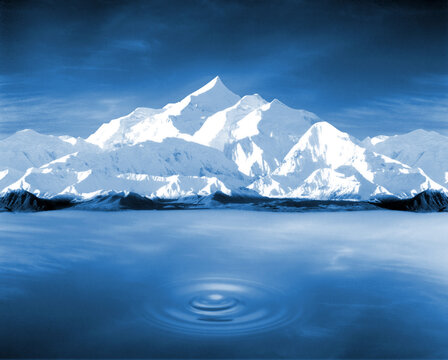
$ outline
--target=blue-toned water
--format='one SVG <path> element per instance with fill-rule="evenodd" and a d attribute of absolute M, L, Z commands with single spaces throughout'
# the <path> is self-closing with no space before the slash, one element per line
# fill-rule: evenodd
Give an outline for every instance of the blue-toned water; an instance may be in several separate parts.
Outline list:
<path fill-rule="evenodd" d="M 422 358 L 448 358 L 448 214 L 419 214 L 383 211 L 323 213 L 276 213 L 227 210 L 94 212 L 64 211 L 29 214 L 0 213 L 0 357 L 55 358 Z"/>

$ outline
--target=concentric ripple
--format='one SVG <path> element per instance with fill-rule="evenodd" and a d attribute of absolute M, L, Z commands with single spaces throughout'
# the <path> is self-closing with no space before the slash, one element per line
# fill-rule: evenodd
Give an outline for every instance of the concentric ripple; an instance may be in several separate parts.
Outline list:
<path fill-rule="evenodd" d="M 298 309 L 286 300 L 285 296 L 281 291 L 256 282 L 237 279 L 219 278 L 205 278 L 201 279 L 173 283 L 158 289 L 145 308 L 145 316 L 150 323 L 167 330 L 188 334 L 217 335 L 232 335 L 267 331 L 287 324 L 298 316 Z"/>

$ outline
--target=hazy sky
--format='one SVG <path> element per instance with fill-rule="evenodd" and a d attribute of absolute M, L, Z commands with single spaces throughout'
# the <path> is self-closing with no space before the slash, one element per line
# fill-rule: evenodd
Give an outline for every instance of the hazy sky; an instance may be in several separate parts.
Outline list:
<path fill-rule="evenodd" d="M 0 0 L 0 138 L 23 128 L 32 128 L 40 132 L 86 136 L 95 130 L 101 123 L 128 113 L 138 106 L 157 107 L 179 100 L 218 75 L 231 90 L 240 95 L 258 93 L 268 100 L 277 98 L 291 107 L 306 109 L 356 136 L 401 133 L 420 128 L 435 130 L 448 134 L 448 1 L 292 1 L 193 0 L 171 1 L 42 0 L 38 1 Z"/>

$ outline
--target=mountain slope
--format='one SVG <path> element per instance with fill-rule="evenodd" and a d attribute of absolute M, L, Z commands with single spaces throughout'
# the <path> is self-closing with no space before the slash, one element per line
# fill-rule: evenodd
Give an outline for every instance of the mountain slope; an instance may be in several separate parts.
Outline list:
<path fill-rule="evenodd" d="M 397 161 L 367 150 L 356 144 L 357 141 L 326 122 L 320 122 L 313 125 L 301 138 L 285 157 L 281 165 L 269 176 L 259 179 L 248 187 L 265 196 L 322 199 L 367 199 L 380 196 L 393 194 L 399 197 L 409 197 L 427 189 L 446 190 L 433 181 L 421 169 L 414 169 Z"/>
<path fill-rule="evenodd" d="M 208 118 L 200 130 L 193 135 L 193 140 L 208 146 L 212 146 L 222 151 L 237 164 L 240 171 L 249 176 L 259 176 L 268 174 L 276 168 L 289 150 L 314 121 L 318 121 L 318 117 L 310 112 L 290 108 L 277 100 L 268 103 L 258 95 L 244 96 L 237 104 Z"/>
<path fill-rule="evenodd" d="M 78 150 L 82 148 L 95 148 L 90 144 L 85 143 L 83 139 L 63 136 L 59 137 L 51 135 L 44 135 L 32 130 L 27 129 L 18 132 L 7 138 L 0 141 L 0 168 L 14 168 L 18 170 L 25 170 L 30 167 L 42 165 L 56 159 L 61 156 Z"/>
<path fill-rule="evenodd" d="M 448 197 L 445 193 L 430 190 L 426 190 L 409 199 L 405 199 L 387 198 L 375 203 L 376 205 L 386 209 L 395 210 L 405 211 L 428 212 L 444 212 L 448 211 Z"/>
<path fill-rule="evenodd" d="M 64 156 L 38 168 L 31 168 L 17 181 L 3 191 L 23 189 L 40 196 L 50 197 L 60 194 L 68 194 L 86 197 L 102 193 L 127 191 L 155 197 L 173 198 L 198 194 L 205 195 L 219 190 L 230 195 L 230 189 L 238 189 L 245 186 L 249 182 L 237 169 L 235 164 L 224 157 L 223 153 L 213 149 L 179 139 L 167 139 L 161 143 L 149 141 L 132 146 L 123 146 L 113 151 L 106 151 L 94 153 L 87 151 L 82 151 Z"/>
<path fill-rule="evenodd" d="M 432 131 L 426 131 L 419 129 L 403 135 L 387 136 L 380 136 L 372 138 L 367 138 L 363 141 L 363 145 L 368 149 L 395 159 L 412 167 L 420 168 L 434 180 L 441 184 L 448 185 L 448 137 L 442 135 Z"/>
<path fill-rule="evenodd" d="M 239 122 L 244 118 L 267 103 L 263 98 L 256 94 L 254 95 L 249 95 L 242 98 L 235 104 L 208 117 L 201 128 L 194 134 L 192 140 L 201 144 L 215 148 L 219 150 L 223 151 L 226 145 L 245 137 L 257 134 L 256 122 L 252 128 L 248 128 L 244 133 L 238 133 Z"/>
<path fill-rule="evenodd" d="M 101 126 L 98 130 L 87 138 L 88 142 L 95 144 L 104 149 L 112 149 L 117 146 L 132 145 L 150 140 L 160 142 L 169 137 L 178 137 L 187 139 L 202 126 L 206 119 L 217 112 L 234 105 L 241 98 L 229 90 L 222 82 L 219 77 L 215 77 L 213 80 L 177 103 L 167 104 L 163 109 L 138 108 L 128 115 L 114 120 Z"/>
<path fill-rule="evenodd" d="M 23 190 L 13 191 L 3 195 L 0 195 L 0 211 L 7 211 L 11 212 L 18 211 L 24 212 L 57 210 L 71 207 L 74 205 L 70 200 L 61 198 L 62 199 L 43 199 L 39 198 L 33 194 Z"/>
<path fill-rule="evenodd" d="M 51 135 L 47 135 L 41 134 L 32 130 L 27 129 L 18 132 L 7 138 L 0 141 L 0 190 L 20 178 L 28 168 L 35 167 L 39 167 L 64 155 L 81 150 L 90 151 L 96 151 L 96 146 L 85 142 L 83 139 L 64 136 L 59 137 Z"/>

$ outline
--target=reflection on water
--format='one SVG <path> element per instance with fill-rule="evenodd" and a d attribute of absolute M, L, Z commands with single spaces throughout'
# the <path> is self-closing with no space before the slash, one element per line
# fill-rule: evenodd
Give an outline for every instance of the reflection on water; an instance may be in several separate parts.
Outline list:
<path fill-rule="evenodd" d="M 68 211 L 32 214 L 0 214 L 0 357 L 183 358 L 448 358 L 448 219 L 446 214 L 413 214 L 378 211 L 370 212 L 289 214 L 207 210 L 197 211 L 101 213 Z"/>

